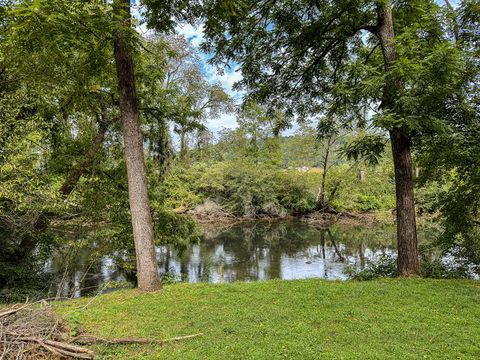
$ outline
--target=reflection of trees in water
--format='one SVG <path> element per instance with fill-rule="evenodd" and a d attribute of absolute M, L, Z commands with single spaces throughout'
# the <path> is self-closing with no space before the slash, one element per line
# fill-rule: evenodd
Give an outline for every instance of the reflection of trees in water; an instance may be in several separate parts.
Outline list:
<path fill-rule="evenodd" d="M 184 280 L 190 279 L 194 281 L 226 281 L 282 278 L 282 265 L 286 259 L 300 268 L 303 260 L 308 264 L 312 261 L 321 260 L 324 265 L 318 276 L 327 277 L 331 272 L 331 265 L 353 260 L 363 267 L 369 256 L 385 252 L 387 248 L 392 248 L 395 241 L 395 232 L 393 228 L 383 227 L 371 228 L 336 226 L 326 228 L 296 221 L 264 222 L 241 223 L 226 229 L 215 231 L 210 228 L 199 244 L 189 246 L 180 250 L 167 246 L 161 246 L 158 260 L 161 272 L 173 272 Z M 110 280 L 124 279 L 135 280 L 133 254 L 117 253 L 110 257 L 116 267 L 107 269 L 106 260 L 94 255 L 96 249 L 84 249 L 74 254 L 60 254 L 52 260 L 52 267 L 58 274 L 57 285 L 61 282 L 67 262 L 69 263 L 63 285 L 65 294 L 75 291 L 82 296 L 96 290 L 98 286 Z M 341 271 L 342 266 L 335 265 L 336 272 Z"/>
<path fill-rule="evenodd" d="M 298 222 L 260 222 L 243 223 L 224 229 L 213 230 L 209 226 L 200 247 L 200 263 L 197 267 L 195 277 L 200 278 L 207 272 L 207 268 L 213 267 L 221 281 L 248 280 L 263 278 L 282 278 L 282 257 L 295 258 L 308 258 L 313 250 L 318 254 L 313 257 L 319 257 L 326 261 L 340 263 L 352 258 L 356 259 L 362 268 L 366 261 L 366 249 L 370 250 L 372 254 L 382 252 L 394 243 L 394 231 L 390 228 L 371 228 L 335 226 L 330 228 L 326 228 Z M 180 271 L 184 276 L 188 276 L 188 257 L 181 256 L 180 261 Z M 327 270 L 325 266 L 325 273 L 321 276 L 326 276 Z"/>
<path fill-rule="evenodd" d="M 294 257 L 299 256 L 304 256 L 306 251 L 313 246 L 318 244 L 319 231 L 303 224 L 292 222 L 258 222 L 242 224 L 220 233 L 214 240 L 209 242 L 223 245 L 224 252 L 232 257 L 233 261 L 219 265 L 223 273 L 228 272 L 237 280 L 248 280 L 262 278 L 281 278 L 281 270 L 282 256 Z M 261 270 L 265 271 L 262 277 Z"/>
<path fill-rule="evenodd" d="M 55 276 L 49 291 L 50 295 L 55 296 L 69 297 L 74 296 L 86 296 L 96 292 L 101 286 L 111 281 L 122 281 L 126 280 L 134 283 L 136 279 L 133 271 L 128 271 L 121 266 L 122 262 L 120 254 L 111 255 L 110 257 L 101 256 L 94 248 L 71 248 L 62 251 L 58 251 L 51 259 L 47 271 L 52 272 Z M 114 258 L 118 259 L 115 262 Z"/>

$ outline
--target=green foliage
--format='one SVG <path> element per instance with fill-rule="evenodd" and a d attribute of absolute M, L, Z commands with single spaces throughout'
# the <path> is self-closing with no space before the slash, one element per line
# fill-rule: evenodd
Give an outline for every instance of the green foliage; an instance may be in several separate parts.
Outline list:
<path fill-rule="evenodd" d="M 346 272 L 350 279 L 363 281 L 368 280 L 372 280 L 380 278 L 392 278 L 396 277 L 397 271 L 396 261 L 396 257 L 386 254 L 382 254 L 377 261 L 372 261 L 368 263 L 364 269 L 358 270 L 353 267 L 348 267 Z"/>
<path fill-rule="evenodd" d="M 151 203 L 153 208 L 158 208 L 173 209 L 183 207 L 191 208 L 201 203 L 203 199 L 202 193 L 196 192 L 199 180 L 208 169 L 204 164 L 198 163 L 192 166 L 186 166 L 178 163 L 173 165 L 162 182 L 160 178 L 155 172 L 150 176 L 149 181 L 151 192 Z"/>
<path fill-rule="evenodd" d="M 335 208 L 341 211 L 359 211 L 390 210 L 395 208 L 395 202 L 393 176 L 393 167 L 390 161 L 383 160 L 381 164 L 375 168 L 361 167 L 357 165 L 345 164 L 339 166 L 335 166 L 330 169 L 330 176 L 327 185 L 327 190 L 331 192 L 336 189 L 334 194 L 330 197 L 330 201 Z M 364 171 L 365 177 L 364 181 L 359 180 L 359 174 L 360 170 Z"/>
<path fill-rule="evenodd" d="M 47 245 L 47 241 L 43 241 L 44 246 L 39 249 L 38 253 L 31 256 L 25 261 L 19 264 L 12 260 L 15 255 L 15 247 L 12 246 L 10 234 L 2 228 L 0 228 L 0 244 L 2 251 L 0 254 L 0 303 L 7 303 L 22 302 L 27 298 L 34 300 L 43 298 L 48 291 L 52 280 L 52 275 L 43 271 L 44 265 L 48 258 L 51 252 Z"/>
<path fill-rule="evenodd" d="M 363 133 L 346 142 L 340 151 L 341 155 L 348 159 L 357 161 L 362 159 L 371 166 L 377 166 L 381 157 L 384 152 L 384 149 L 387 142 L 385 136 L 377 134 L 367 134 Z"/>
<path fill-rule="evenodd" d="M 471 272 L 469 268 L 466 264 L 457 264 L 451 265 L 444 263 L 446 262 L 439 258 L 432 259 L 427 257 L 422 258 L 421 271 L 421 275 L 426 278 L 443 279 L 453 279 L 470 278 L 472 277 Z"/>
<path fill-rule="evenodd" d="M 196 224 L 191 218 L 173 213 L 173 212 L 164 210 L 157 211 L 153 207 L 153 213 L 155 238 L 156 244 L 170 244 L 179 249 L 185 248 L 186 246 L 199 240 L 199 232 Z"/>
<path fill-rule="evenodd" d="M 312 210 L 315 205 L 314 195 L 308 190 L 307 177 L 303 174 L 295 171 L 285 170 L 264 164 L 257 165 L 246 160 L 237 160 L 228 162 L 222 162 L 215 165 L 204 174 L 198 188 L 208 197 L 220 199 L 222 206 L 236 214 L 245 216 L 266 215 L 280 215 L 288 213 L 303 213 Z"/>
<path fill-rule="evenodd" d="M 467 263 L 450 259 L 450 263 L 441 257 L 435 256 L 429 251 L 427 252 L 424 244 L 421 253 L 422 257 L 421 262 L 421 276 L 426 278 L 441 279 L 467 279 L 472 278 L 472 270 Z M 348 266 L 345 271 L 350 279 L 363 281 L 372 280 L 380 278 L 393 278 L 397 276 L 396 260 L 396 256 L 386 254 L 382 254 L 377 260 L 368 262 L 364 269 L 358 269 L 354 266 Z M 431 244 L 426 246 L 431 247 Z"/>
<path fill-rule="evenodd" d="M 440 213 L 444 232 L 438 239 L 438 243 L 443 249 L 445 253 L 454 254 L 467 260 L 476 267 L 480 266 L 480 145 L 480 100 L 478 96 L 479 90 L 480 66 L 478 59 L 480 40 L 478 33 L 480 22 L 480 8 L 477 1 L 463 1 L 456 10 L 450 9 L 449 30 L 455 35 L 457 50 L 449 55 L 458 57 L 458 51 L 462 52 L 461 57 L 462 81 L 450 84 L 449 88 L 450 94 L 443 106 L 439 107 L 439 116 L 443 119 L 446 130 L 437 137 L 425 140 L 420 145 L 421 155 L 419 160 L 424 170 L 423 183 L 431 184 L 440 181 L 439 190 L 431 206 Z"/>

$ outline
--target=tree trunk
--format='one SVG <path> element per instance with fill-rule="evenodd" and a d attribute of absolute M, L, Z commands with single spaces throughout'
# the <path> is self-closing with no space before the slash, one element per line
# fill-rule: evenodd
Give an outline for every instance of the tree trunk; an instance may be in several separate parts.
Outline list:
<path fill-rule="evenodd" d="M 170 143 L 170 138 L 166 121 L 159 120 L 159 134 L 160 136 L 158 142 L 158 158 L 160 166 L 160 182 L 163 183 L 166 177 L 167 173 L 170 163 L 171 156 Z"/>
<path fill-rule="evenodd" d="M 397 209 L 396 213 L 397 221 L 398 272 L 399 276 L 407 276 L 419 274 L 419 258 L 416 229 L 415 208 L 414 200 L 413 169 L 409 139 L 401 133 L 396 131 L 391 131 L 390 134 L 395 172 L 396 196 L 396 203 Z"/>
<path fill-rule="evenodd" d="M 152 220 L 149 203 L 146 168 L 144 158 L 143 139 L 140 126 L 139 113 L 137 105 L 134 71 L 133 53 L 129 37 L 131 30 L 130 0 L 114 0 L 113 5 L 117 23 L 114 33 L 114 53 L 119 91 L 121 118 L 122 120 L 130 206 L 132 223 L 136 254 L 138 288 L 143 291 L 156 291 L 162 287 L 157 265 Z"/>
<path fill-rule="evenodd" d="M 331 142 L 331 138 L 329 138 L 327 142 L 326 151 L 324 156 L 323 167 L 322 180 L 320 190 L 317 199 L 317 207 L 322 210 L 325 206 L 325 193 L 326 181 L 328 169 L 328 164 L 330 152 Z"/>
<path fill-rule="evenodd" d="M 180 160 L 184 160 L 186 157 L 188 149 L 187 148 L 186 129 L 182 126 L 180 133 Z"/>
<path fill-rule="evenodd" d="M 72 168 L 62 186 L 60 192 L 62 196 L 67 197 L 74 189 L 83 174 L 89 169 L 93 166 L 96 155 L 100 150 L 104 141 L 107 130 L 107 124 L 105 120 L 102 116 L 97 116 L 97 122 L 99 125 L 99 129 L 95 137 L 94 141 L 92 145 L 86 152 L 83 158 L 77 165 Z"/>
<path fill-rule="evenodd" d="M 359 172 L 359 179 L 362 183 L 365 179 L 365 171 L 364 169 L 360 169 Z"/>
<path fill-rule="evenodd" d="M 413 167 L 411 153 L 410 137 L 407 131 L 400 128 L 390 130 L 390 134 L 395 172 L 397 218 L 398 276 L 411 276 L 419 273 L 419 258 L 416 229 L 413 183 Z M 384 65 L 387 72 L 391 69 L 392 64 L 399 58 L 393 45 L 394 35 L 391 1 L 377 2 L 377 25 L 376 34 L 379 38 L 384 59 Z M 402 80 L 387 73 L 386 81 L 383 92 L 382 109 L 393 111 L 398 91 L 403 86 Z"/>

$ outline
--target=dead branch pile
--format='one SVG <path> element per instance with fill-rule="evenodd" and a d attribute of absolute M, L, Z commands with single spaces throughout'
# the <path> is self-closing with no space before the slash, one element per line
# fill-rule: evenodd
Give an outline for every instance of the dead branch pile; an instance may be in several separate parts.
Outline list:
<path fill-rule="evenodd" d="M 36 303 L 29 303 L 22 305 L 17 305 L 0 311 L 0 359 L 55 359 L 64 358 L 87 359 L 93 359 L 94 355 L 93 351 L 70 343 L 66 340 L 68 332 L 65 325 L 56 317 L 51 306 L 46 301 Z"/>
<path fill-rule="evenodd" d="M 85 334 L 74 337 L 69 336 L 69 330 L 67 324 L 56 316 L 52 307 L 46 300 L 34 303 L 26 303 L 22 305 L 15 305 L 8 308 L 0 309 L 0 360 L 47 359 L 92 359 L 96 356 L 93 351 L 78 345 L 102 344 L 152 344 L 161 345 L 203 335 L 201 334 L 188 335 L 162 340 L 155 340 L 136 338 L 107 339 Z"/>

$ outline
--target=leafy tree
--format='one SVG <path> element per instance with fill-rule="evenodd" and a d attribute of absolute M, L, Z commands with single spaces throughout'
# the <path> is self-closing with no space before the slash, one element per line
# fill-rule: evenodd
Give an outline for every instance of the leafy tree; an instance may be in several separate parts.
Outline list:
<path fill-rule="evenodd" d="M 49 205 L 41 201 L 34 205 L 35 213 L 25 212 L 16 205 L 8 207 L 11 214 L 30 217 L 30 223 L 20 237 L 12 258 L 19 263 L 26 260 L 59 209 L 54 205 L 71 194 L 81 177 L 90 169 L 100 152 L 107 129 L 112 123 L 116 115 L 111 110 L 111 96 L 99 84 L 109 86 L 106 80 L 113 69 L 107 64 L 110 57 L 99 38 L 99 34 L 90 31 L 89 27 L 95 28 L 104 25 L 103 19 L 89 15 L 105 8 L 101 4 L 82 4 L 78 7 L 62 2 L 20 2 L 11 6 L 4 14 L 1 50 L 2 56 L 3 76 L 7 85 L 3 89 L 0 101 L 7 106 L 2 114 L 2 146 L 4 153 L 3 161 L 10 161 L 13 167 L 19 166 L 25 171 L 33 171 L 28 181 L 35 182 L 49 173 L 55 176 L 66 175 L 62 183 L 55 178 L 49 192 L 58 199 Z M 20 199 L 29 192 L 22 191 L 17 193 L 6 190 L 5 194 L 10 204 L 19 204 Z M 38 162 L 25 163 L 19 162 L 18 154 L 23 154 L 33 151 Z M 22 149 L 17 136 L 22 136 L 33 144 Z M 12 173 L 12 180 L 19 181 L 18 173 Z M 43 179 L 46 185 L 53 180 Z M 44 203 L 43 208 L 37 206 Z"/>
<path fill-rule="evenodd" d="M 444 184 L 437 193 L 436 209 L 440 210 L 444 231 L 438 241 L 445 251 L 458 255 L 477 267 L 480 265 L 480 228 L 479 224 L 480 212 L 480 147 L 480 100 L 479 96 L 480 72 L 480 35 L 478 30 L 480 26 L 480 2 L 467 0 L 462 2 L 457 9 L 448 8 L 450 35 L 457 48 L 461 50 L 465 66 L 464 78 L 451 88 L 450 95 L 441 110 L 444 121 L 448 127 L 446 131 L 433 138 L 425 139 L 420 146 L 421 152 L 420 161 L 423 171 L 421 180 L 431 186 L 435 181 Z"/>
<path fill-rule="evenodd" d="M 219 84 L 210 84 L 203 75 L 199 58 L 186 40 L 180 36 L 163 36 L 158 34 L 145 41 L 145 47 L 149 50 L 142 53 L 142 58 L 139 66 L 140 74 L 139 80 L 141 108 L 146 118 L 148 129 L 146 136 L 149 141 L 152 154 L 159 160 L 161 169 L 161 176 L 164 177 L 168 162 L 174 153 L 169 132 L 171 126 L 179 136 L 180 142 L 179 158 L 184 159 L 188 150 L 188 135 L 195 134 L 200 137 L 207 130 L 204 124 L 205 118 L 217 118 L 220 114 L 233 110 L 233 101 Z M 157 76 L 152 76 L 153 72 Z"/>
<path fill-rule="evenodd" d="M 351 0 L 334 2 L 290 1 L 213 1 L 206 1 L 205 10 L 206 15 L 205 32 L 208 39 L 203 49 L 215 53 L 215 63 L 224 65 L 234 60 L 242 65 L 243 80 L 239 83 L 249 91 L 249 97 L 276 108 L 285 109 L 286 113 L 302 117 L 323 113 L 336 115 L 346 122 L 355 120 L 366 105 L 376 113 L 372 120 L 376 126 L 388 131 L 390 139 L 395 168 L 397 211 L 398 273 L 403 276 L 419 274 L 419 257 L 417 244 L 411 151 L 417 139 L 437 132 L 442 125 L 436 116 L 461 68 L 459 53 L 445 36 L 442 26 L 442 14 L 438 5 L 428 0 L 409 2 Z"/>
<path fill-rule="evenodd" d="M 115 28 L 113 33 L 114 47 L 114 53 L 118 83 L 120 106 L 128 181 L 128 187 L 134 240 L 136 252 L 138 289 L 145 291 L 154 291 L 161 288 L 161 282 L 157 267 L 156 254 L 154 244 L 154 232 L 147 185 L 147 172 L 144 159 L 143 140 L 140 125 L 140 114 L 137 103 L 133 48 L 131 36 L 132 30 L 131 25 L 130 0 L 115 0 L 113 4 Z"/>

